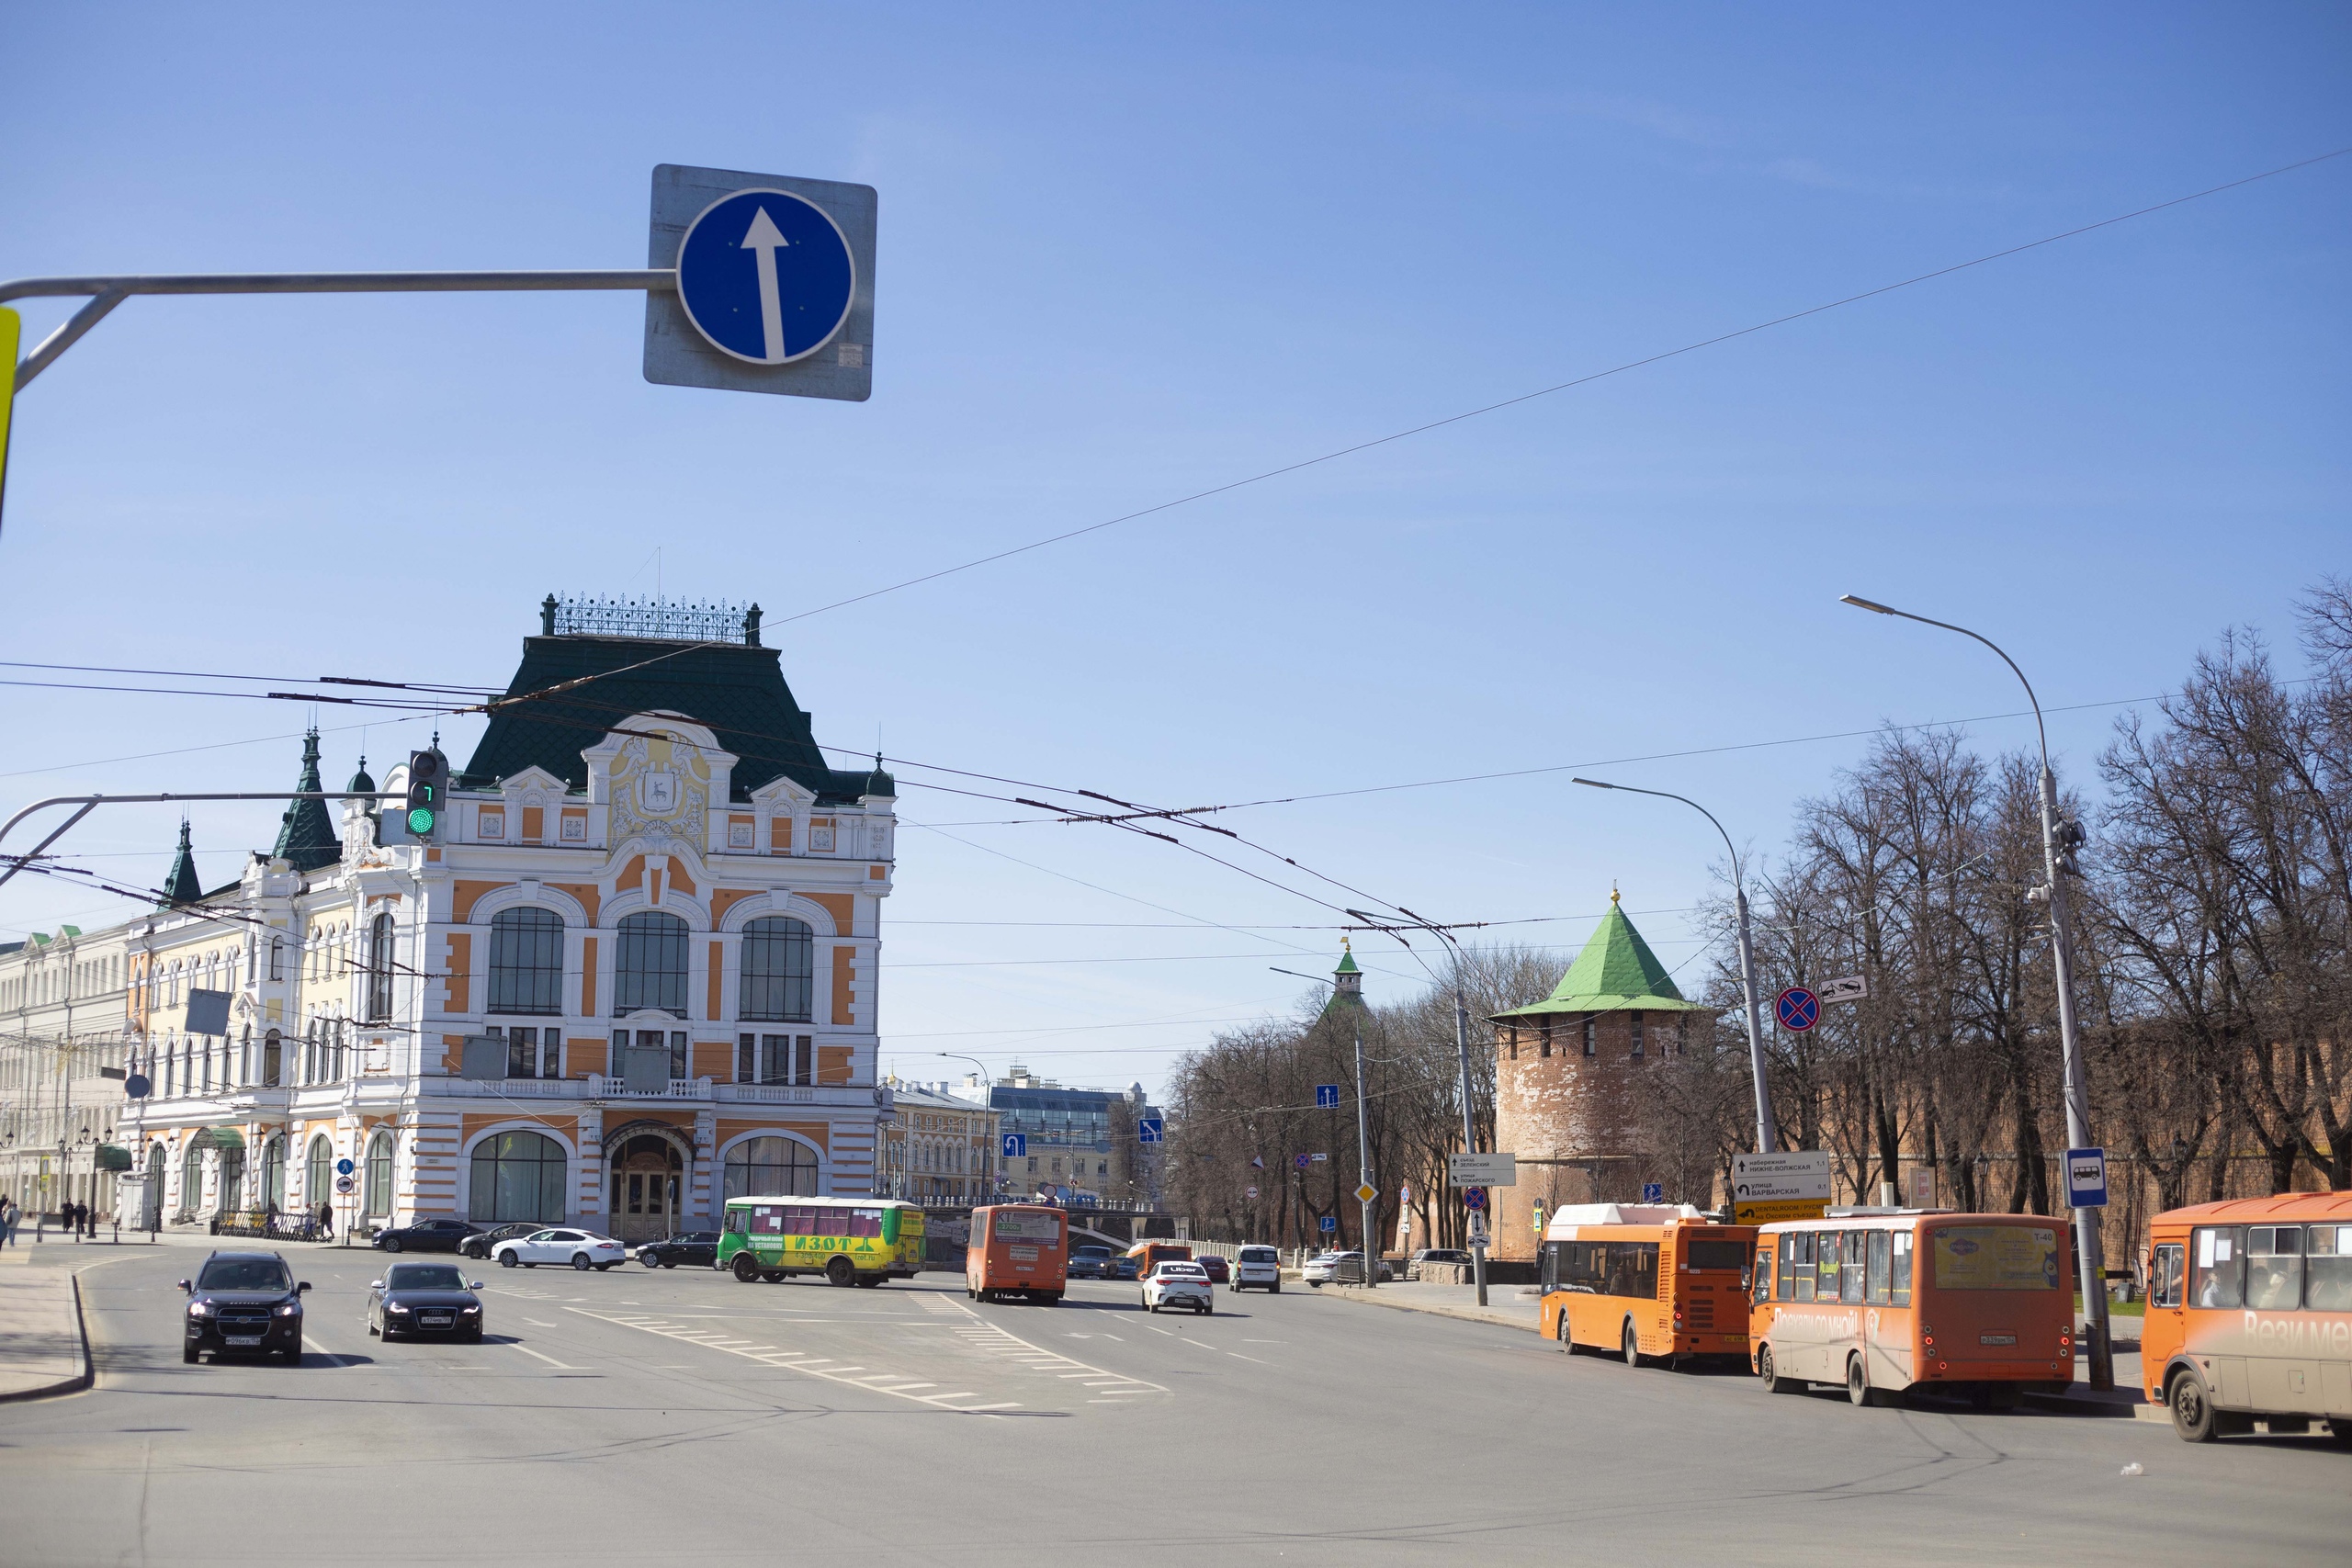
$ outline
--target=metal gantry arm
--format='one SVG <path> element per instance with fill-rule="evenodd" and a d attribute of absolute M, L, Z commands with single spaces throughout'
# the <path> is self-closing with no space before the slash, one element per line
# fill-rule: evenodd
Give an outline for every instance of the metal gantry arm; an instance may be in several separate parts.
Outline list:
<path fill-rule="evenodd" d="M 213 295 L 633 290 L 675 289 L 675 269 L 561 270 L 123 275 L 34 277 L 0 282 L 0 305 L 20 299 L 87 297 L 89 301 L 15 367 L 15 387 L 19 391 L 118 306 L 132 295 Z"/>
<path fill-rule="evenodd" d="M 1701 812 L 1718 830 L 1731 857 L 1735 877 L 1738 950 L 1749 1040 L 1756 1114 L 1757 1148 L 1759 1153 L 1776 1152 L 1781 1147 L 1771 1102 L 1752 947 L 1749 908 L 1744 886 L 1744 874 L 1737 850 L 1718 818 L 1692 799 L 1670 793 L 1576 777 L 1571 782 L 1585 786 L 1647 795 L 1678 801 Z"/>
<path fill-rule="evenodd" d="M 82 808 L 25 855 L 0 854 L 0 860 L 9 863 L 0 872 L 0 885 L 4 885 L 66 831 L 100 805 L 113 804 L 212 801 L 329 799 L 405 799 L 397 792 L 302 791 L 299 792 L 175 793 L 51 797 L 32 803 L 0 823 L 0 841 L 28 816 L 52 806 L 75 805 Z"/>
<path fill-rule="evenodd" d="M 2050 763 L 2045 722 L 2032 686 L 2014 660 L 1990 639 L 1970 629 L 1847 594 L 1839 602 L 1876 614 L 1907 619 L 1968 637 L 1995 652 L 2020 681 L 2035 715 L 2041 763 L 2039 784 L 2041 823 L 2052 937 L 2052 947 L 2062 1042 L 2063 1097 L 2072 1147 L 2092 1147 L 2086 1069 L 2081 1052 L 2073 987 L 2067 893 L 2057 844 L 2055 778 Z M 2106 1288 L 2100 1212 L 2091 1208 L 2075 1210 L 2078 1279 L 2084 1300 L 2091 1387 L 2105 1391 L 2115 1386 Z"/>

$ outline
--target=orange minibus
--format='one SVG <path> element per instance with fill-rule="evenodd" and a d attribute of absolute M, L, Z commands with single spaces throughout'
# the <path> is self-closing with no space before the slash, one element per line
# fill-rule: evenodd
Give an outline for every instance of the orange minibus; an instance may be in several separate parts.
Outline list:
<path fill-rule="evenodd" d="M 2257 1418 L 2273 1433 L 2305 1431 L 2319 1418 L 2338 1442 L 2352 1444 L 2352 1193 L 2331 1192 L 2215 1202 L 2167 1211 L 2151 1221 L 2142 1359 L 2147 1398 L 2168 1407 L 2178 1436 L 2193 1443 L 2252 1432 Z"/>
<path fill-rule="evenodd" d="M 1191 1247 L 1187 1244 L 1164 1240 L 1150 1240 L 1138 1243 L 1129 1248 L 1124 1256 L 1135 1263 L 1135 1277 L 1139 1280 L 1150 1273 L 1160 1261 L 1192 1261 L 1194 1256 Z"/>
<path fill-rule="evenodd" d="M 1687 1205 L 1565 1205 L 1551 1215 L 1542 1253 L 1540 1330 L 1571 1353 L 1579 1346 L 1615 1351 L 1633 1366 L 1654 1357 L 1676 1365 L 1688 1357 L 1747 1354 L 1747 1272 L 1755 1227 L 1724 1224 Z"/>
<path fill-rule="evenodd" d="M 1068 1215 L 1062 1209 L 1044 1205 L 1008 1204 L 979 1207 L 972 1211 L 966 1266 L 967 1296 L 989 1303 L 1013 1292 L 1047 1305 L 1058 1303 L 1067 1289 Z"/>
<path fill-rule="evenodd" d="M 2060 1393 L 2074 1380 L 2073 1287 L 2064 1222 L 2041 1216 L 1859 1209 L 1831 1209 L 1823 1219 L 1772 1223 L 1758 1230 L 1751 1319 L 1752 1367 L 1772 1393 L 1803 1393 L 1810 1383 L 1842 1384 L 1856 1405 L 1892 1403 L 1912 1386 L 1948 1390 L 1987 1408 L 2015 1408 L 2028 1389 Z"/>

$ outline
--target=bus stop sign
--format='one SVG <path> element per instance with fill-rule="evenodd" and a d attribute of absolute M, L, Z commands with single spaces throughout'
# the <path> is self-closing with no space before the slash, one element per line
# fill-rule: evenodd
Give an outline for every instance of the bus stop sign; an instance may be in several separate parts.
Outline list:
<path fill-rule="evenodd" d="M 2066 1158 L 2068 1205 L 2074 1209 L 2102 1208 L 2109 1205 L 2104 1150 L 2100 1148 L 2069 1149 Z"/>

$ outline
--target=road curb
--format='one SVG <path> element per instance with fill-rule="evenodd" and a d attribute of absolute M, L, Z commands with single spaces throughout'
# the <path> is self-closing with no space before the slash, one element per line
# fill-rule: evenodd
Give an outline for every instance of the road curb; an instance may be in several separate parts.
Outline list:
<path fill-rule="evenodd" d="M 1321 1292 L 1337 1299 L 1476 1323 L 1502 1328 L 1535 1332 L 1540 1325 L 1535 1321 L 1513 1322 L 1498 1319 L 1478 1310 L 1397 1300 L 1381 1295 L 1376 1288 L 1368 1293 L 1362 1287 L 1326 1286 Z"/>
<path fill-rule="evenodd" d="M 78 1369 L 74 1375 L 50 1384 L 0 1393 L 0 1403 L 13 1403 L 51 1397 L 85 1391 L 94 1382 L 94 1367 L 88 1341 L 77 1274 L 68 1273 L 67 1281 L 72 1292 Z"/>

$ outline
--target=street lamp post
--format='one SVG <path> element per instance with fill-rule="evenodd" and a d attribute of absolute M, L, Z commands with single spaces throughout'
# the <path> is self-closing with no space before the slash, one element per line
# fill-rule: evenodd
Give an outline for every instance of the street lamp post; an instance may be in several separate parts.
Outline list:
<path fill-rule="evenodd" d="M 2053 773 L 2050 764 L 2045 723 L 2032 687 L 2016 662 L 1996 644 L 1977 632 L 1848 594 L 1840 602 L 1877 614 L 1908 619 L 1968 637 L 1995 652 L 2020 681 L 2035 714 L 2041 758 L 2039 802 L 2046 884 L 2038 891 L 2050 908 L 2052 957 L 2062 1045 L 2063 1086 L 2070 1145 L 2080 1149 L 2091 1146 L 2086 1072 L 2080 1050 L 2073 990 L 2067 889 L 2062 870 L 2080 839 L 2080 829 L 2069 822 L 2066 840 L 2062 847 Z M 2086 1336 L 2091 1386 L 2097 1390 L 2112 1389 L 2114 1381 L 2099 1210 L 2092 1208 L 2075 1210 L 2078 1270 L 2088 1328 Z"/>
<path fill-rule="evenodd" d="M 1749 908 L 1744 886 L 1744 874 L 1737 852 L 1719 820 L 1693 800 L 1670 793 L 1576 777 L 1571 782 L 1590 787 L 1648 795 L 1680 802 L 1701 812 L 1718 830 L 1732 859 L 1735 880 L 1738 953 L 1746 1009 L 1755 1103 L 1757 1148 L 1759 1153 L 1776 1152 L 1780 1146 L 1770 1098 L 1751 941 Z"/>
<path fill-rule="evenodd" d="M 1360 1198 L 1362 1242 L 1364 1257 L 1363 1284 L 1366 1289 L 1375 1288 L 1378 1261 L 1375 1232 L 1377 1225 L 1377 1184 L 1373 1181 L 1369 1153 L 1363 1051 L 1361 1028 L 1361 1010 L 1351 1011 L 1356 1100 L 1359 1125 L 1360 1188 L 1374 1190 L 1374 1198 Z M 1337 988 L 1334 981 L 1269 965 L 1271 970 Z"/>

